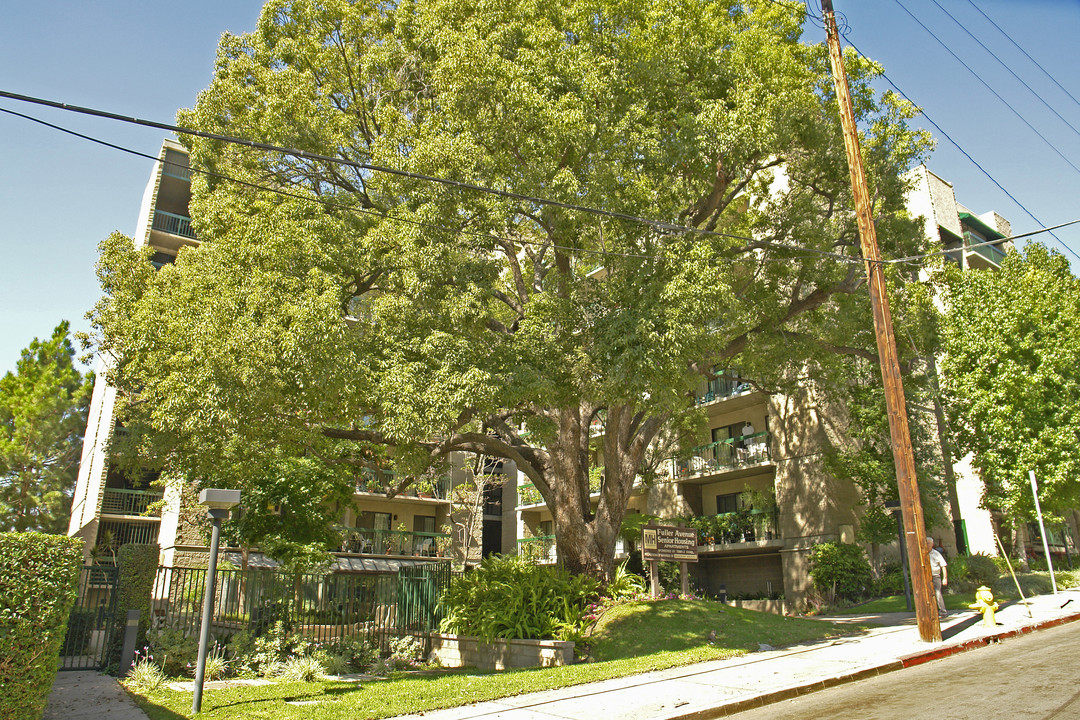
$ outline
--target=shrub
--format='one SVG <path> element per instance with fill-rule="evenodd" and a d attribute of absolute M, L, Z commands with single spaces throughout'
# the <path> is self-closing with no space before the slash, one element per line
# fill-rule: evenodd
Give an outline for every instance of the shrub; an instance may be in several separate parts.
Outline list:
<path fill-rule="evenodd" d="M 322 643 L 318 646 L 319 652 L 325 653 L 328 658 L 339 657 L 348 665 L 347 669 L 334 672 L 330 671 L 330 660 L 326 662 L 328 674 L 342 674 L 350 669 L 355 670 L 362 670 L 368 668 L 377 661 L 379 656 L 378 649 L 363 638 L 351 636 L 344 636 Z"/>
<path fill-rule="evenodd" d="M 904 578 L 903 569 L 898 566 L 885 568 L 877 579 L 873 581 L 873 594 L 876 596 L 885 596 L 898 595 L 904 593 Z"/>
<path fill-rule="evenodd" d="M 295 682 L 312 682 L 320 678 L 323 673 L 323 668 L 319 659 L 311 655 L 301 655 L 292 657 L 278 665 L 275 675 L 284 680 Z"/>
<path fill-rule="evenodd" d="M 145 695 L 158 689 L 165 683 L 166 678 L 157 665 L 148 658 L 140 658 L 135 661 L 123 682 L 131 690 L 137 693 Z"/>
<path fill-rule="evenodd" d="M 229 645 L 229 651 L 237 670 L 269 677 L 280 673 L 280 666 L 292 657 L 301 656 L 310 656 L 315 650 L 315 645 L 309 638 L 288 629 L 284 622 L 278 621 L 263 634 L 257 637 L 246 631 L 238 633 L 231 638 Z"/>
<path fill-rule="evenodd" d="M 832 594 L 834 597 L 852 600 L 865 596 L 872 587 L 872 573 L 869 563 L 861 546 L 832 542 L 816 545 L 810 553 L 810 574 L 819 592 Z"/>
<path fill-rule="evenodd" d="M 147 638 L 147 647 L 165 675 L 174 677 L 186 674 L 195 666 L 197 660 L 198 638 L 193 635 L 186 636 L 181 629 L 172 627 L 149 631 Z"/>
<path fill-rule="evenodd" d="M 0 717 L 35 720 L 42 715 L 57 671 L 60 648 L 64 639 L 68 617 L 77 595 L 79 569 L 82 562 L 81 539 L 32 532 L 0 533 Z"/>
<path fill-rule="evenodd" d="M 627 570 L 627 561 L 616 567 L 615 576 L 604 590 L 606 596 L 613 600 L 636 597 L 643 594 L 646 589 L 646 583 L 642 577 Z"/>
<path fill-rule="evenodd" d="M 489 642 L 495 639 L 543 639 L 560 638 L 580 625 L 584 607 L 597 595 L 598 584 L 587 576 L 573 575 L 561 567 L 532 565 L 513 556 L 492 555 L 484 559 L 480 567 L 465 575 L 455 578 L 439 601 L 446 614 L 442 624 L 443 631 L 478 637 Z"/>
<path fill-rule="evenodd" d="M 1001 574 L 995 559 L 985 554 L 977 553 L 965 557 L 966 579 L 978 586 L 985 585 L 992 588 Z"/>

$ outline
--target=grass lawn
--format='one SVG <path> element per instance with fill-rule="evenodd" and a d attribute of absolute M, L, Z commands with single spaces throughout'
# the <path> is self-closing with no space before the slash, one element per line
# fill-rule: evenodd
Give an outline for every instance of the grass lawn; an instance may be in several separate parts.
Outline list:
<path fill-rule="evenodd" d="M 833 614 L 875 614 L 907 611 L 905 596 L 895 595 L 876 599 L 856 606 L 829 610 Z M 1016 576 L 1019 581 L 1025 597 L 1050 593 L 1052 588 L 1048 571 L 1023 573 Z M 997 601 L 1002 603 L 1021 599 L 1011 576 L 1006 574 L 993 584 L 992 590 Z M 970 610 L 969 605 L 974 602 L 975 590 L 945 595 L 946 607 L 950 610 Z M 1055 571 L 1055 578 L 1059 589 L 1080 586 L 1080 571 Z"/>
<path fill-rule="evenodd" d="M 218 718 L 227 720 L 310 718 L 325 720 L 385 717 L 456 706 L 530 692 L 562 688 L 583 683 L 734 656 L 758 649 L 758 643 L 778 646 L 850 633 L 853 629 L 815 620 L 797 619 L 740 609 L 709 601 L 667 600 L 631 603 L 610 609 L 598 622 L 591 637 L 593 661 L 559 668 L 521 670 L 496 673 L 466 670 L 426 675 L 401 675 L 388 680 L 366 682 L 359 684 L 337 681 L 290 683 L 205 690 L 200 718 Z M 176 720 L 190 717 L 191 694 L 162 689 L 146 697 L 134 696 L 153 720 Z M 316 701 L 316 705 L 290 705 L 287 701 Z M 707 643 L 710 630 L 716 632 L 716 644 Z"/>

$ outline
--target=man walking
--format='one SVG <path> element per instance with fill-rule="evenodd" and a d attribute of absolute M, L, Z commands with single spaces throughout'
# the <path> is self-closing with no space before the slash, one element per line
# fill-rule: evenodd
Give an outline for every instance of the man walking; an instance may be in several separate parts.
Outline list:
<path fill-rule="evenodd" d="M 944 617 L 947 613 L 942 591 L 943 587 L 947 587 L 948 582 L 947 577 L 947 563 L 942 555 L 934 546 L 934 539 L 931 537 L 926 537 L 926 546 L 929 553 L 929 560 L 932 572 L 932 577 L 939 613 L 939 617 Z"/>

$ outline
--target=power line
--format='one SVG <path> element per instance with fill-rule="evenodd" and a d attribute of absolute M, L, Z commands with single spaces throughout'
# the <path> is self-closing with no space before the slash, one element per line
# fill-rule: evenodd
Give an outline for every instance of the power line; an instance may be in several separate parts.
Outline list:
<path fill-rule="evenodd" d="M 963 249 L 969 249 L 992 245 L 999 245 L 1006 242 L 1011 242 L 1017 240 L 1044 233 L 1050 233 L 1052 230 L 1077 224 L 1080 224 L 1080 219 L 1078 219 L 1049 227 L 1007 237 L 975 243 L 966 244 Z M 895 263 L 907 263 L 911 261 L 927 258 L 948 255 L 955 253 L 959 248 L 956 249 L 946 250 L 930 253 L 899 258 L 887 262 Z"/>
<path fill-rule="evenodd" d="M 1041 227 L 1046 227 L 1045 223 L 1036 216 L 995 178 L 962 146 L 955 140 L 937 123 L 929 115 L 923 107 L 913 101 L 883 70 L 881 76 L 900 96 L 919 109 L 920 114 L 947 140 L 960 152 L 1002 192 L 1015 203 L 1018 207 Z M 1070 253 L 1080 260 L 1080 255 L 1052 232 L 1048 233 Z M 847 35 L 843 35 L 844 39 L 862 56 L 867 57 Z"/>
<path fill-rule="evenodd" d="M 921 27 L 932 37 L 959 63 L 966 69 L 1003 104 L 1067 164 L 1080 175 L 1080 168 L 1071 161 L 1052 143 L 1041 133 L 988 83 L 977 73 L 899 0 L 892 0 L 898 5 Z"/>
<path fill-rule="evenodd" d="M 1004 62 L 979 39 L 972 33 L 936 0 L 930 0 L 974 41 L 992 57 L 1010 74 L 1030 92 L 1051 112 L 1064 123 L 1076 134 L 1080 137 L 1080 131 L 1047 102 L 1044 98 Z"/>
<path fill-rule="evenodd" d="M 1018 50 L 1041 71 L 1057 87 L 1075 103 L 1080 107 L 1080 101 L 1075 97 L 1064 87 L 1037 61 L 1029 54 L 1004 30 L 971 0 L 967 0 L 970 5 L 977 11 L 1007 39 Z"/>
<path fill-rule="evenodd" d="M 191 172 L 238 184 L 245 187 L 320 205 L 329 208 L 364 214 L 393 222 L 439 231 L 525 246 L 550 247 L 570 253 L 578 253 L 596 256 L 648 260 L 659 260 L 689 262 L 715 261 L 722 262 L 738 262 L 737 258 L 706 258 L 644 253 L 632 253 L 581 248 L 519 238 L 515 238 L 443 226 L 368 209 L 338 203 L 322 198 L 292 192 L 243 180 L 227 175 L 190 166 Z M 0 107 L 0 111 L 103 146 L 156 162 L 161 161 L 158 157 L 97 138 L 23 113 Z M 772 243 L 772 247 L 793 251 L 828 255 L 832 259 L 853 263 L 861 263 L 862 259 L 817 251 L 813 249 Z M 792 258 L 777 258 L 761 257 L 761 262 L 789 262 Z"/>
<path fill-rule="evenodd" d="M 670 233 L 703 235 L 744 241 L 755 247 L 765 247 L 789 251 L 796 251 L 846 262 L 862 262 L 857 258 L 821 250 L 761 240 L 746 236 L 668 223 L 638 216 L 541 198 L 423 174 L 318 154 L 292 148 L 181 127 L 169 124 L 126 116 L 107 111 L 73 105 L 0 90 L 0 96 L 20 101 L 87 115 L 183 134 L 274 152 L 303 159 L 320 161 L 365 171 L 389 174 L 507 198 L 641 224 Z"/>
<path fill-rule="evenodd" d="M 707 235 L 751 242 L 757 242 L 754 238 L 711 230 L 705 230 L 651 219 L 620 212 L 601 209 L 537 197 L 511 191 L 495 189 L 475 184 L 388 167 L 365 163 L 237 137 L 201 131 L 169 124 L 122 115 L 116 113 L 28 96 L 0 90 L 1 97 L 63 110 L 162 130 L 178 134 L 189 135 L 310 160 L 345 166 L 361 171 L 387 174 L 530 203 L 647 225 L 655 229 L 671 233 Z"/>

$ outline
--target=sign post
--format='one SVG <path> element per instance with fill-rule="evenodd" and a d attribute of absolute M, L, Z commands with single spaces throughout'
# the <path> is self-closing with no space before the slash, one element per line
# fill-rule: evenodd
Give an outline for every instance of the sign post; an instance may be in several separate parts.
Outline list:
<path fill-rule="evenodd" d="M 649 562 L 650 576 L 650 591 L 653 597 L 660 595 L 658 563 L 662 561 L 678 562 L 680 566 L 681 584 L 681 591 L 684 595 L 689 593 L 688 564 L 698 562 L 697 547 L 697 530 L 689 528 L 655 525 L 647 525 L 642 527 L 642 562 Z"/>

